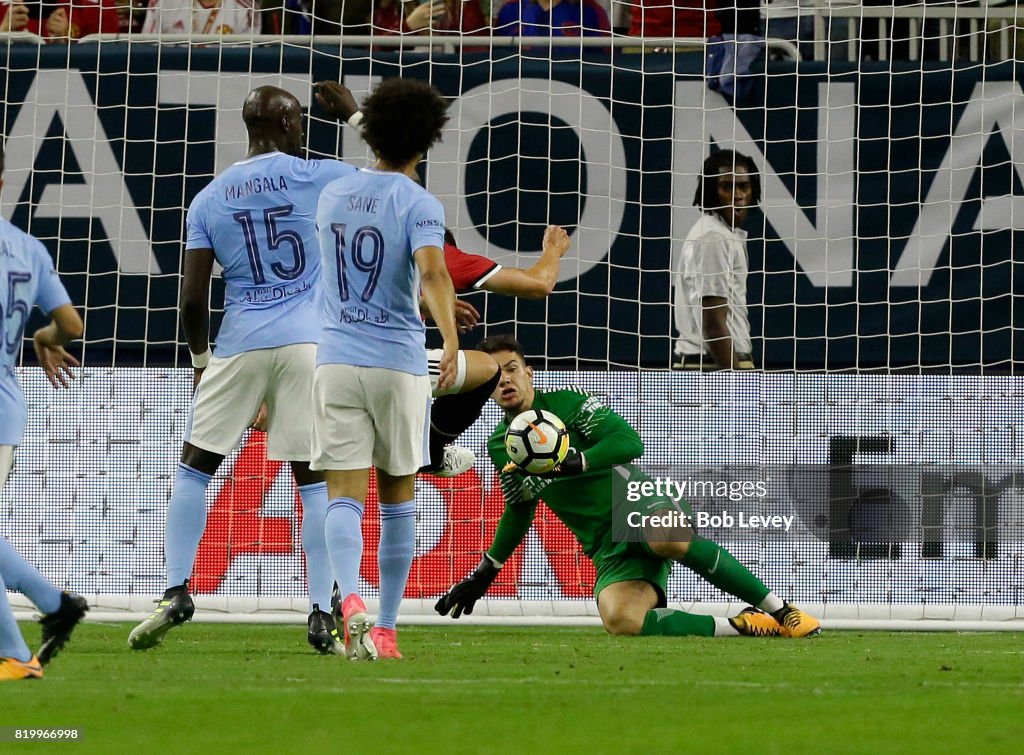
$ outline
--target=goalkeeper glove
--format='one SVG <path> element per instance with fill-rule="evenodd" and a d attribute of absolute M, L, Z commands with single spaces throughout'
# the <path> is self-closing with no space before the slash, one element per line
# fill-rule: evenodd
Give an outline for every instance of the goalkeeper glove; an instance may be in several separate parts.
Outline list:
<path fill-rule="evenodd" d="M 575 450 L 570 450 L 563 461 L 550 472 L 541 476 L 548 477 L 563 477 L 579 475 L 587 471 L 587 466 L 585 458 L 583 454 Z"/>
<path fill-rule="evenodd" d="M 441 616 L 450 614 L 456 620 L 464 613 L 468 615 L 472 614 L 476 601 L 482 598 L 498 574 L 501 568 L 485 553 L 480 563 L 473 572 L 461 581 L 451 587 L 435 604 L 435 609 Z"/>
<path fill-rule="evenodd" d="M 504 484 L 504 475 L 517 474 L 526 475 L 526 479 L 534 478 L 553 479 L 578 475 L 587 471 L 587 463 L 583 454 L 574 450 L 570 450 L 565 459 L 550 471 L 545 473 L 533 473 L 527 472 L 510 460 L 502 469 L 502 478 Z"/>

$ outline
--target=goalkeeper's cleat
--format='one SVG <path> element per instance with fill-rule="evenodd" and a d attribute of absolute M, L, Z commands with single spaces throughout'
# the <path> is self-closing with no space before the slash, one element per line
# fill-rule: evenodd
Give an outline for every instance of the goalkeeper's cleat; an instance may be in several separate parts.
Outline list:
<path fill-rule="evenodd" d="M 308 629 L 307 638 L 310 645 L 320 653 L 326 655 L 344 655 L 345 653 L 336 624 L 332 615 L 320 610 L 319 604 L 313 604 L 313 609 L 308 618 L 307 625 Z"/>
<path fill-rule="evenodd" d="M 34 656 L 28 661 L 20 661 L 14 658 L 8 657 L 0 657 L 0 681 L 10 681 L 28 679 L 41 679 L 43 676 L 43 670 L 42 665 L 38 657 Z"/>
<path fill-rule="evenodd" d="M 157 603 L 157 608 L 148 618 L 134 628 L 130 634 L 128 644 L 132 649 L 141 650 L 149 649 L 161 643 L 164 637 L 172 628 L 188 621 L 192 618 L 195 608 L 191 597 L 188 592 L 188 580 L 183 585 L 168 589 Z"/>
<path fill-rule="evenodd" d="M 777 637 L 782 635 L 782 628 L 773 616 L 753 607 L 746 607 L 737 616 L 729 619 L 730 623 L 740 635 L 756 637 Z"/>
<path fill-rule="evenodd" d="M 74 593 L 61 592 L 59 607 L 53 612 L 42 616 L 39 621 L 42 627 L 42 641 L 38 654 L 39 663 L 46 665 L 52 660 L 68 641 L 74 629 L 83 618 L 89 607 L 85 598 Z"/>
<path fill-rule="evenodd" d="M 474 452 L 466 448 L 455 445 L 444 446 L 442 461 L 438 467 L 423 467 L 424 472 L 443 478 L 455 477 L 468 471 L 474 467 L 476 460 Z"/>
<path fill-rule="evenodd" d="M 374 627 L 369 633 L 378 653 L 378 657 L 382 659 L 386 658 L 399 659 L 403 658 L 397 646 L 397 641 L 396 630 L 379 627 Z"/>
<path fill-rule="evenodd" d="M 773 614 L 780 625 L 782 637 L 802 638 L 821 634 L 821 625 L 819 620 L 786 602 L 783 608 Z"/>
<path fill-rule="evenodd" d="M 376 660 L 378 656 L 377 650 L 370 633 L 371 626 L 365 605 L 357 594 L 351 593 L 341 602 L 341 609 L 343 622 L 345 654 L 347 658 L 354 661 L 363 660 Z"/>

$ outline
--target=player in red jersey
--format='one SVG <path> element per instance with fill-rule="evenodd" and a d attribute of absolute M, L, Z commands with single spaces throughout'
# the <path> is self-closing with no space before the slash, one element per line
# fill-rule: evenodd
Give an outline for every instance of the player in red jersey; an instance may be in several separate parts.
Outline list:
<path fill-rule="evenodd" d="M 552 224 L 545 231 L 540 259 L 530 268 L 515 268 L 505 267 L 484 256 L 465 252 L 457 247 L 453 234 L 446 229 L 444 251 L 447 268 L 457 294 L 478 290 L 521 298 L 542 299 L 552 292 L 557 281 L 560 261 L 570 246 L 569 236 L 563 228 Z M 476 461 L 470 451 L 450 445 L 476 420 L 500 378 L 499 369 L 492 379 L 463 392 L 437 397 L 431 409 L 430 450 L 430 465 L 423 470 L 449 474 L 453 471 L 465 471 Z M 459 324 L 462 331 L 469 330 L 477 324 L 480 314 L 467 302 L 459 302 Z M 447 448 L 448 455 L 459 454 L 461 463 L 444 457 Z"/>
<path fill-rule="evenodd" d="M 457 293 L 481 290 L 514 297 L 532 299 L 542 299 L 551 293 L 557 281 L 560 261 L 569 247 L 569 236 L 561 227 L 553 225 L 547 228 L 543 239 L 540 259 L 531 268 L 507 268 L 482 255 L 468 253 L 458 248 L 453 234 L 446 229 L 444 250 L 446 263 Z"/>

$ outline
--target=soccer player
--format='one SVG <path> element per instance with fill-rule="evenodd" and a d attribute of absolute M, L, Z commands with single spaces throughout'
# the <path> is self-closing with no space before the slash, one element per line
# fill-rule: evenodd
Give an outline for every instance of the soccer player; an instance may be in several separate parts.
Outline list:
<path fill-rule="evenodd" d="M 552 225 L 545 230 L 540 258 L 530 268 L 514 268 L 504 267 L 484 256 L 465 252 L 457 247 L 454 235 L 446 228 L 444 246 L 445 262 L 457 293 L 480 290 L 521 298 L 540 299 L 550 294 L 556 284 L 560 262 L 570 245 L 568 234 L 560 226 Z M 479 417 L 483 407 L 498 383 L 500 371 L 488 356 L 491 372 L 483 365 L 477 367 L 476 374 L 487 378 L 458 391 L 438 397 L 432 406 L 429 443 L 430 465 L 425 471 L 443 469 L 442 476 L 450 476 L 473 466 L 475 458 L 471 451 L 451 444 Z M 466 303 L 470 317 L 462 322 L 467 326 L 475 325 L 478 314 Z M 464 352 L 475 365 L 474 352 Z"/>
<path fill-rule="evenodd" d="M 487 441 L 489 454 L 500 474 L 505 506 L 492 543 L 476 569 L 439 599 L 434 607 L 440 615 L 470 613 L 529 530 L 540 497 L 574 535 L 597 569 L 597 580 L 594 591 L 603 625 L 610 634 L 639 635 L 732 635 L 804 637 L 819 632 L 820 622 L 782 600 L 723 548 L 687 529 L 676 539 L 663 536 L 669 532 L 649 533 L 643 542 L 617 542 L 613 535 L 613 474 L 628 474 L 631 480 L 649 479 L 630 462 L 643 454 L 643 444 L 637 433 L 622 417 L 591 396 L 577 390 L 537 391 L 533 385 L 533 371 L 526 363 L 521 345 L 512 336 L 495 336 L 484 340 L 478 348 L 492 355 L 502 368 L 502 378 L 493 398 L 506 415 Z M 510 419 L 529 409 L 545 409 L 560 417 L 568 428 L 571 450 L 553 476 L 528 475 L 511 463 L 503 441 Z M 672 561 L 680 562 L 715 586 L 755 606 L 727 619 L 666 609 L 666 589 Z M 672 500 L 647 497 L 636 505 L 650 512 L 673 508 Z"/>
<path fill-rule="evenodd" d="M 454 477 L 472 468 L 476 461 L 474 452 L 452 444 L 477 418 L 499 380 L 500 372 L 492 359 L 480 351 L 459 351 L 460 372 L 454 384 L 440 393 L 436 388 L 437 365 L 441 350 L 428 350 L 428 361 L 436 400 L 431 409 L 427 461 L 420 471 L 443 477 Z M 559 226 L 549 226 L 544 233 L 541 257 L 530 268 L 512 268 L 504 267 L 484 256 L 465 252 L 458 248 L 454 235 L 446 227 L 444 241 L 445 263 L 457 293 L 480 290 L 521 298 L 542 299 L 551 293 L 557 281 L 560 261 L 570 246 L 568 234 Z M 316 99 L 332 116 L 352 124 L 358 131 L 363 116 L 349 90 L 336 81 L 316 82 Z M 479 313 L 467 302 L 457 301 L 457 319 L 462 330 L 472 329 L 478 323 Z"/>
<path fill-rule="evenodd" d="M 751 207 L 759 204 L 761 193 L 759 173 L 752 159 L 729 149 L 714 152 L 704 161 L 693 204 L 702 210 L 702 215 L 688 233 L 676 262 L 673 276 L 675 324 L 680 336 L 675 345 L 672 368 L 686 370 L 753 369 L 752 346 L 746 300 L 748 267 L 746 244 L 747 234 L 742 228 Z"/>
<path fill-rule="evenodd" d="M 15 448 L 23 437 L 27 414 L 24 398 L 16 376 L 15 368 L 27 321 L 33 307 L 37 305 L 51 318 L 50 323 L 33 333 L 33 344 L 39 363 L 54 388 L 67 388 L 78 361 L 62 347 L 83 334 L 83 323 L 54 269 L 49 253 L 41 242 L 0 218 L 0 310 L 0 424 L 0 492 L 12 467 Z M 73 593 L 61 591 L 19 555 L 6 539 L 0 536 L 0 681 L 42 678 L 43 668 L 63 646 L 88 609 L 85 599 Z M 22 592 L 42 611 L 42 643 L 37 655 L 31 652 L 20 632 L 7 599 L 7 589 Z M 0 144 L 0 175 L 3 169 L 3 150 Z"/>
<path fill-rule="evenodd" d="M 333 583 L 323 528 L 328 503 L 323 474 L 310 470 L 311 397 L 319 316 L 320 255 L 314 220 L 320 190 L 330 182 L 355 172 L 356 168 L 336 160 L 303 160 L 303 114 L 297 98 L 280 88 L 265 85 L 248 93 L 241 113 L 250 139 L 247 157 L 224 171 L 196 196 L 188 210 L 180 314 L 195 369 L 195 386 L 191 416 L 168 510 L 166 537 L 167 588 L 154 613 L 130 632 L 129 646 L 144 650 L 159 644 L 170 629 L 190 619 L 195 611 L 188 582 L 206 523 L 206 490 L 217 469 L 265 402 L 268 458 L 289 462 L 303 505 L 302 541 L 306 559 L 311 608 L 307 624 L 309 644 L 324 654 L 344 652 L 329 610 Z M 215 258 L 224 268 L 225 312 L 213 355 L 209 347 L 209 285 Z"/>
<path fill-rule="evenodd" d="M 559 225 L 549 225 L 543 236 L 541 254 L 536 263 L 528 268 L 513 268 L 505 267 L 484 256 L 466 252 L 460 249 L 452 232 L 446 228 L 444 250 L 446 263 L 457 293 L 481 290 L 513 297 L 531 299 L 543 299 L 552 292 L 557 281 L 560 262 L 570 245 L 569 235 Z"/>
<path fill-rule="evenodd" d="M 437 391 L 446 391 L 455 381 L 459 354 L 454 291 L 442 250 L 445 224 L 442 204 L 415 181 L 417 166 L 448 120 L 446 101 L 430 85 L 411 79 L 387 79 L 378 84 L 363 105 L 362 136 L 377 158 L 374 166 L 330 183 L 322 192 L 317 214 L 323 268 L 324 313 L 318 342 L 314 394 L 313 468 L 325 470 L 330 500 L 325 527 L 331 561 L 340 591 L 347 654 L 350 659 L 401 658 L 394 627 L 415 549 L 414 477 L 426 459 L 425 441 L 431 390 L 424 339 L 425 327 L 419 311 L 419 289 L 445 344 L 438 364 Z M 381 515 L 381 532 L 378 559 L 380 571 L 380 611 L 372 633 L 364 604 L 357 592 L 363 546 L 361 527 L 371 465 L 376 468 Z"/>

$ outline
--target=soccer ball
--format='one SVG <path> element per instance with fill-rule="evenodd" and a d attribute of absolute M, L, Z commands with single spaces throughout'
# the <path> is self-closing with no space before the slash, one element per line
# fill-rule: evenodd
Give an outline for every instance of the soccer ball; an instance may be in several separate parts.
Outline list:
<path fill-rule="evenodd" d="M 561 419 L 552 413 L 544 410 L 528 410 L 516 416 L 510 423 L 505 436 L 505 447 L 511 460 L 526 472 L 533 474 L 543 474 L 551 471 L 566 458 L 569 448 L 569 438 L 567 429 Z"/>

